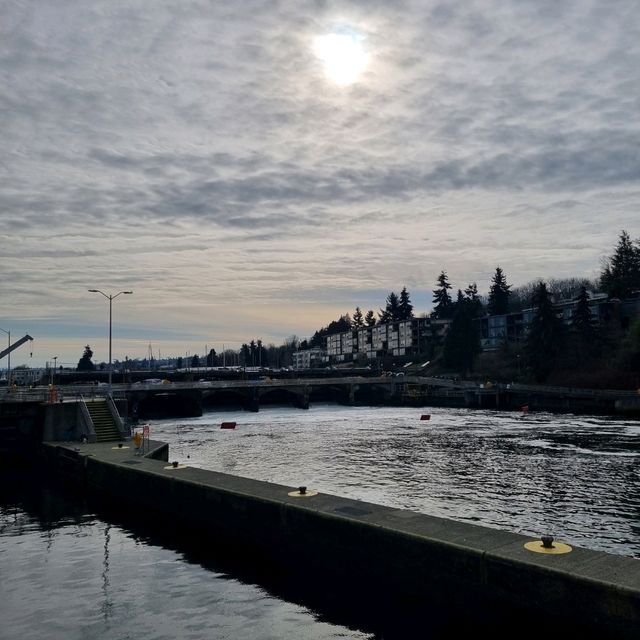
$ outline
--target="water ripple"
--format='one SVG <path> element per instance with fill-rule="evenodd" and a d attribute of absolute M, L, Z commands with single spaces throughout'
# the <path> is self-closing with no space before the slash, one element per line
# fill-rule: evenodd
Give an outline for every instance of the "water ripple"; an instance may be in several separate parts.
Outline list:
<path fill-rule="evenodd" d="M 431 408 L 431 421 L 420 421 L 420 410 L 401 408 L 355 408 L 320 405 L 308 411 L 286 408 L 265 408 L 258 414 L 209 413 L 196 419 L 157 421 L 151 425 L 154 438 L 170 442 L 172 459 L 186 459 L 195 466 L 293 486 L 305 484 L 325 492 L 532 535 L 549 532 L 563 540 L 589 548 L 640 557 L 640 424 L 606 417 L 514 413 Z M 231 419 L 239 423 L 235 431 L 219 430 L 220 423 Z"/>

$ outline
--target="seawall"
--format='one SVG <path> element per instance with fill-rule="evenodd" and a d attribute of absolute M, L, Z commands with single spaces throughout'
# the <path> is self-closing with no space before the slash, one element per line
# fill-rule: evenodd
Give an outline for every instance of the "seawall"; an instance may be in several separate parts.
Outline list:
<path fill-rule="evenodd" d="M 168 445 L 151 442 L 151 457 L 136 456 L 130 444 L 120 448 L 112 444 L 64 445 L 53 443 L 43 445 L 43 457 L 51 468 L 66 475 L 91 495 L 106 497 L 137 512 L 162 514 L 175 524 L 189 528 L 195 534 L 230 541 L 276 563 L 305 572 L 311 582 L 317 576 L 330 574 L 338 582 L 384 595 L 390 606 L 397 601 L 412 602 L 425 610 L 444 606 L 472 618 L 488 617 L 514 624 L 544 620 L 554 629 L 597 631 L 609 637 L 636 638 L 640 629 L 640 562 L 634 559 L 577 548 L 565 554 L 534 553 L 523 546 L 532 539 L 520 535 L 330 495 L 290 496 L 294 488 L 188 467 L 168 465 Z M 513 630 L 516 638 L 533 628 Z"/>

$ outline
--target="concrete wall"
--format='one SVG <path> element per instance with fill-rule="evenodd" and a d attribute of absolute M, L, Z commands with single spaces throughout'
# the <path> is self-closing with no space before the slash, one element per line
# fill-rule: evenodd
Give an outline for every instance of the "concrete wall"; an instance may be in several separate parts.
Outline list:
<path fill-rule="evenodd" d="M 43 441 L 61 441 L 80 440 L 83 430 L 83 425 L 81 418 L 79 404 L 75 402 L 70 402 L 66 403 L 54 403 L 44 405 L 43 436 Z"/>
<path fill-rule="evenodd" d="M 142 512 L 159 512 L 189 528 L 237 542 L 281 563 L 304 567 L 312 581 L 319 572 L 334 571 L 337 581 L 347 580 L 393 598 L 449 606 L 465 615 L 482 615 L 490 611 L 501 617 L 508 611 L 525 612 L 534 619 L 546 619 L 575 628 L 598 630 L 613 637 L 636 637 L 640 626 L 640 561 L 578 548 L 565 555 L 546 555 L 529 552 L 523 545 L 531 539 L 515 534 L 323 494 L 307 498 L 289 497 L 292 488 L 193 468 L 165 470 L 166 462 L 127 456 L 127 452 L 88 444 L 83 450 L 50 446 L 45 452 L 51 465 L 75 477 L 93 495 L 109 496 Z"/>

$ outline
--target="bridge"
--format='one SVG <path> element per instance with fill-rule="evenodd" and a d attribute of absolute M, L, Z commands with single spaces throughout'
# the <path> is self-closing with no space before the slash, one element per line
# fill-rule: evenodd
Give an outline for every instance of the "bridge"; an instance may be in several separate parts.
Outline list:
<path fill-rule="evenodd" d="M 304 409 L 308 408 L 312 397 L 332 399 L 345 404 L 353 404 L 361 400 L 389 402 L 395 397 L 400 397 L 408 380 L 401 377 L 346 377 L 342 378 L 273 379 L 191 382 L 132 383 L 105 385 L 70 385 L 57 388 L 54 397 L 48 387 L 9 389 L 0 390 L 0 403 L 60 402 L 81 397 L 87 399 L 111 395 L 128 400 L 132 413 L 148 414 L 153 407 L 166 410 L 171 407 L 178 410 L 181 415 L 194 416 L 202 414 L 203 405 L 237 405 L 249 411 L 258 411 L 262 402 L 289 403 Z M 416 384 L 422 384 L 423 379 L 416 379 Z"/>
<path fill-rule="evenodd" d="M 526 405 L 531 411 L 540 410 L 591 413 L 640 413 L 640 395 L 633 391 L 579 389 L 538 385 L 477 383 L 444 378 L 403 375 L 396 376 L 280 379 L 264 377 L 260 379 L 176 382 L 164 381 L 158 383 L 90 384 L 61 386 L 53 397 L 48 387 L 8 389 L 0 389 L 0 404 L 55 402 L 79 398 L 92 399 L 111 395 L 128 401 L 130 414 L 145 417 L 177 416 L 181 417 L 202 415 L 203 407 L 234 406 L 250 411 L 258 411 L 262 404 L 290 404 L 306 410 L 312 401 L 332 401 L 347 405 L 362 404 L 391 404 L 415 406 L 453 406 L 475 408 L 517 410 Z"/>

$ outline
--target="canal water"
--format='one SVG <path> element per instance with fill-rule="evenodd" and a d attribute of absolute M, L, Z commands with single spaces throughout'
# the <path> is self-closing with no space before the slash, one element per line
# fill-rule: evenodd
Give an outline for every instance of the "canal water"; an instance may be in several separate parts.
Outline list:
<path fill-rule="evenodd" d="M 263 407 L 259 413 L 231 412 L 208 413 L 199 418 L 150 422 L 151 438 L 170 442 L 170 458 L 198 467 L 297 487 L 303 484 L 318 491 L 535 536 L 549 533 L 562 540 L 585 547 L 640 558 L 640 422 L 601 417 L 438 408 L 350 407 L 317 404 L 308 411 L 285 407 Z M 221 421 L 237 421 L 236 430 L 220 430 Z M 430 414 L 430 420 L 420 420 L 422 414 Z"/>
<path fill-rule="evenodd" d="M 304 411 L 287 407 L 265 407 L 259 414 L 218 412 L 191 419 L 151 421 L 151 437 L 170 442 L 170 457 L 191 465 L 298 487 L 301 483 L 321 491 L 532 535 L 550 532 L 560 539 L 589 548 L 640 558 L 640 423 L 606 418 L 505 413 L 447 409 L 349 408 L 326 405 Z M 0 639 L 37 638 L 100 639 L 143 637 L 164 640 L 179 638 L 408 638 L 403 632 L 381 631 L 365 617 L 352 617 L 328 603 L 304 595 L 306 589 L 288 588 L 226 560 L 224 550 L 165 531 L 89 504 L 47 482 L 24 482 L 25 477 L 3 474 L 0 485 Z M 220 430 L 221 421 L 237 421 L 236 430 Z M 421 414 L 429 412 L 430 420 L 420 420 Z"/>

